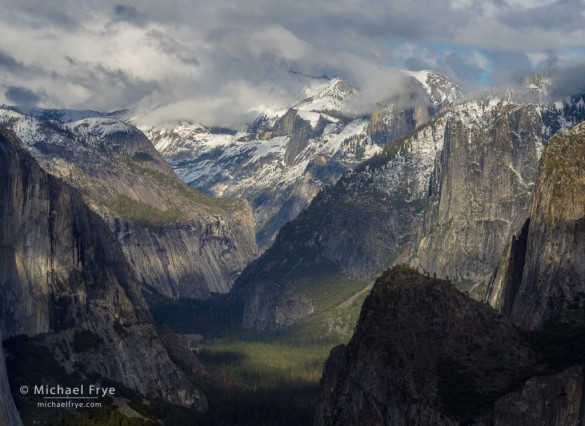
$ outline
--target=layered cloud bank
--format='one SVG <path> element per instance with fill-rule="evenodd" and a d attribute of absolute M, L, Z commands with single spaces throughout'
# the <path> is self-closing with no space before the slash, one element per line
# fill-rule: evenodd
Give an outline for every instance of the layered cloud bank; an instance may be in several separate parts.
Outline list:
<path fill-rule="evenodd" d="M 25 1 L 0 0 L 3 11 L 0 21 L 0 103 L 50 107 L 66 107 L 111 110 L 137 105 L 139 111 L 153 111 L 148 120 L 191 119 L 210 125 L 237 126 L 251 120 L 261 111 L 281 108 L 299 97 L 307 80 L 290 70 L 309 75 L 341 75 L 363 90 L 365 103 L 372 103 L 400 88 L 395 69 L 434 69 L 450 76 L 468 90 L 486 86 L 518 84 L 527 73 L 569 68 L 571 73 L 581 73 L 585 59 L 584 1 L 561 1 L 497 0 L 479 3 L 467 0 L 371 1 L 344 0 L 333 2 L 291 2 L 259 0 L 243 3 L 226 0 L 212 3 L 175 1 L 162 3 L 150 1 L 60 2 L 58 6 L 37 0 Z"/>

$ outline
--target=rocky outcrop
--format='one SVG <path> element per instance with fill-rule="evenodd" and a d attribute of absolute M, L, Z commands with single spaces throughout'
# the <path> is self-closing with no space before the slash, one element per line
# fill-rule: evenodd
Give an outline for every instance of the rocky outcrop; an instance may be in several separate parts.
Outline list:
<path fill-rule="evenodd" d="M 462 155 L 468 151 L 492 152 L 488 144 L 482 147 L 480 141 L 467 141 L 468 131 L 462 121 L 473 113 L 477 104 L 472 102 L 459 105 L 437 116 L 405 137 L 393 140 L 381 154 L 363 164 L 352 173 L 344 176 L 333 186 L 317 195 L 310 206 L 301 213 L 295 221 L 283 227 L 273 246 L 242 274 L 235 286 L 244 289 L 240 294 L 249 301 L 261 294 L 253 289 L 261 282 L 266 289 L 267 276 L 279 276 L 279 286 L 286 285 L 293 289 L 298 276 L 305 274 L 307 269 L 317 271 L 329 264 L 352 280 L 371 280 L 400 256 L 406 260 L 414 253 L 418 254 L 423 268 L 440 276 L 454 276 L 452 267 L 462 260 L 462 254 L 470 245 L 475 251 L 491 250 L 491 265 L 484 264 L 485 255 L 468 261 L 466 265 L 482 271 L 489 276 L 496 267 L 509 238 L 511 225 L 500 218 L 508 211 L 498 211 L 498 217 L 491 210 L 504 209 L 507 194 L 487 189 L 488 179 L 476 177 L 476 181 L 466 179 L 470 164 L 476 156 Z M 477 210 L 476 218 L 470 218 L 468 208 L 473 201 L 468 194 L 481 184 L 490 197 Z M 486 248 L 473 239 L 482 238 L 476 233 L 482 227 L 502 230 L 491 238 L 495 241 Z M 433 251 L 431 246 L 450 245 L 457 255 Z M 455 236 L 449 240 L 440 238 L 447 227 L 459 223 L 451 232 Z M 497 115 L 497 103 L 483 113 Z M 457 234 L 464 225 L 469 227 L 467 234 Z M 274 304 L 266 302 L 263 309 L 274 309 Z M 507 165 L 502 165 L 506 170 L 508 178 L 512 172 Z M 511 157 L 511 149 L 501 156 Z M 442 225 L 435 214 L 440 211 Z M 441 258 L 434 264 L 432 255 Z M 298 297 L 304 295 L 297 290 Z M 268 301 L 267 292 L 262 291 Z M 503 159 L 497 164 L 505 164 Z"/>
<path fill-rule="evenodd" d="M 585 216 L 585 122 L 556 134 L 548 143 L 539 164 L 530 217 L 519 232 L 511 238 L 507 257 L 488 295 L 488 300 L 512 321 L 488 307 L 466 298 L 444 282 L 425 277 L 403 267 L 386 272 L 376 283 L 363 307 L 354 336 L 348 344 L 333 350 L 325 366 L 316 424 L 399 424 L 560 425 L 579 424 L 585 421 L 585 367 L 581 349 L 583 334 L 583 231 L 581 222 Z M 517 334 L 515 326 L 534 331 Z"/>
<path fill-rule="evenodd" d="M 534 361 L 509 322 L 488 306 L 467 297 L 455 289 L 451 283 L 427 277 L 405 267 L 396 267 L 380 276 L 364 303 L 354 335 L 347 345 L 341 345 L 333 349 L 325 365 L 321 385 L 321 392 L 315 421 L 315 425 L 358 424 L 395 425 L 400 424 L 433 425 L 456 425 L 487 413 L 496 399 L 510 388 L 523 381 L 523 370 L 534 365 Z"/>
<path fill-rule="evenodd" d="M 107 222 L 122 246 L 126 257 L 134 269 L 139 281 L 149 286 L 165 296 L 173 298 L 186 297 L 198 299 L 207 299 L 214 293 L 227 293 L 239 274 L 255 255 L 257 250 L 254 243 L 253 226 L 250 209 L 243 205 L 242 211 L 233 211 L 230 217 L 212 215 L 195 220 L 182 220 L 177 223 L 168 223 L 152 227 L 138 225 L 109 212 L 104 212 L 102 216 Z"/>
<path fill-rule="evenodd" d="M 150 399 L 157 399 L 183 406 L 195 408 L 199 411 L 205 411 L 208 407 L 206 398 L 187 378 L 184 373 L 169 359 L 169 351 L 163 343 L 153 324 L 113 322 L 115 326 L 101 325 L 96 329 L 92 329 L 91 333 L 101 338 L 100 342 L 84 348 L 77 342 L 81 333 L 88 333 L 87 329 L 71 328 L 39 336 L 38 340 L 51 349 L 58 362 L 69 371 L 76 371 L 80 368 L 107 378 L 123 385 Z"/>
<path fill-rule="evenodd" d="M 583 242 L 585 217 L 585 122 L 558 134 L 549 141 L 541 160 L 532 203 L 529 227 L 524 248 L 521 277 L 509 270 L 520 262 L 514 262 L 517 250 L 511 250 L 504 278 L 494 284 L 488 298 L 489 302 L 507 315 L 513 322 L 526 329 L 541 328 L 547 320 L 564 313 L 568 305 L 581 303 L 581 295 L 585 290 L 585 243 Z"/>
<path fill-rule="evenodd" d="M 142 284 L 170 298 L 187 297 L 202 299 L 210 297 L 211 292 L 224 293 L 230 289 L 237 276 L 257 254 L 251 208 L 244 199 L 213 199 L 182 183 L 144 134 L 133 127 L 117 120 L 100 117 L 65 123 L 47 122 L 9 110 L 0 110 L 0 115 L 25 142 L 28 149 L 46 170 L 62 178 L 81 192 L 88 203 L 108 224 L 120 243 L 125 256 Z"/>
<path fill-rule="evenodd" d="M 123 254 L 121 247 L 101 218 L 85 205 L 80 195 L 60 179 L 46 173 L 24 149 L 22 142 L 10 131 L 0 129 L 0 278 L 0 325 L 3 338 L 19 335 L 37 336 L 49 346 L 57 340 L 72 350 L 63 350 L 62 362 L 75 370 L 82 364 L 89 372 L 95 372 L 148 396 L 204 410 L 207 402 L 170 360 L 150 320 L 150 315 L 136 279 Z M 90 333 L 93 339 L 92 351 L 74 350 L 77 333 Z"/>
<path fill-rule="evenodd" d="M 134 321 L 138 318 L 149 319 L 149 314 L 132 272 L 128 268 L 121 251 L 104 222 L 84 204 L 81 196 L 59 179 L 45 173 L 30 156 L 23 152 L 24 147 L 13 133 L 2 130 L 2 163 L 1 172 L 2 191 L 0 240 L 1 244 L 0 269 L 2 273 L 0 315 L 3 338 L 24 334 L 33 335 L 75 326 L 91 328 L 96 324 L 104 324 L 115 320 Z"/>
<path fill-rule="evenodd" d="M 402 265 L 386 272 L 378 279 L 363 306 L 354 335 L 347 345 L 340 345 L 332 350 L 324 368 L 315 425 L 362 424 L 389 425 L 404 424 L 427 425 L 451 425 L 466 424 L 498 426 L 534 425 L 560 426 L 581 424 L 585 419 L 585 366 L 579 362 L 567 368 L 568 360 L 563 360 L 556 366 L 543 359 L 542 350 L 549 355 L 569 347 L 552 348 L 542 341 L 544 335 L 519 334 L 509 321 L 485 304 L 474 301 L 455 290 L 450 283 L 421 275 Z M 566 329 L 547 330 L 547 342 L 558 342 L 562 347 L 569 340 Z M 530 346 L 528 341 L 538 342 L 537 346 Z"/>
<path fill-rule="evenodd" d="M 492 413 L 483 423 L 496 426 L 524 426 L 577 425 L 585 423 L 585 379 L 584 375 L 585 366 L 579 365 L 570 368 L 556 375 L 536 377 L 527 381 L 522 388 L 501 398 L 496 402 Z"/>
<path fill-rule="evenodd" d="M 240 289 L 238 289 L 232 297 L 239 299 L 238 302 L 244 301 L 243 306 L 243 312 L 241 316 L 241 325 L 245 328 L 261 330 L 271 330 L 291 326 L 299 319 L 313 312 L 314 308 L 310 300 L 303 296 L 290 291 L 286 291 L 282 294 L 276 295 L 274 291 L 275 281 L 267 281 L 253 288 L 250 292 Z"/>
<path fill-rule="evenodd" d="M 404 82 L 404 88 L 402 93 L 376 105 L 371 114 L 366 130 L 373 140 L 384 146 L 396 138 L 406 134 L 414 129 L 418 125 L 424 124 L 429 118 L 435 115 L 435 110 L 430 101 L 426 92 L 415 79 L 409 79 Z"/>
<path fill-rule="evenodd" d="M 517 293 L 522 278 L 525 262 L 527 240 L 530 221 L 528 218 L 518 236 L 514 235 L 511 238 L 508 253 L 502 260 L 493 283 L 489 287 L 486 296 L 486 300 L 491 302 L 491 306 L 509 317 L 514 298 Z"/>

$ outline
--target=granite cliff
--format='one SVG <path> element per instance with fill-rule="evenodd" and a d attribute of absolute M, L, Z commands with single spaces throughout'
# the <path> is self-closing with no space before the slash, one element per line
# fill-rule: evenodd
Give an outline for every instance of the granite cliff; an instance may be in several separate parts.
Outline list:
<path fill-rule="evenodd" d="M 452 115 L 447 121 L 443 135 L 443 147 L 436 159 L 434 169 L 429 181 L 429 203 L 427 209 L 415 226 L 416 236 L 411 247 L 412 264 L 441 277 L 449 277 L 456 281 L 466 280 L 472 293 L 482 296 L 490 282 L 512 233 L 521 227 L 529 213 L 532 189 L 534 185 L 539 155 L 549 135 L 547 119 L 540 105 L 528 105 L 492 100 L 469 105 L 469 114 Z M 474 106 L 480 109 L 473 114 Z"/>
<path fill-rule="evenodd" d="M 21 335 L 33 337 L 37 345 L 49 347 L 57 359 L 71 371 L 93 372 L 122 384 L 151 399 L 157 398 L 202 410 L 208 406 L 205 398 L 187 379 L 170 359 L 154 327 L 133 271 L 125 259 L 122 249 L 104 221 L 83 202 L 82 196 L 60 179 L 45 172 L 25 150 L 21 141 L 10 131 L 0 128 L 0 275 L 0 328 L 3 339 Z M 81 349 L 75 342 L 84 337 L 93 342 L 91 351 Z M 11 407 L 7 398 L 3 406 Z"/>
<path fill-rule="evenodd" d="M 5 425 L 16 426 L 22 425 L 22 421 L 20 417 L 12 396 L 5 363 L 4 350 L 0 344 L 0 418 L 0 423 Z"/>
<path fill-rule="evenodd" d="M 539 163 L 533 194 L 530 216 L 511 238 L 503 266 L 489 289 L 487 299 L 497 310 L 470 299 L 457 291 L 451 283 L 423 276 L 408 267 L 400 266 L 384 273 L 377 281 L 363 306 L 355 333 L 350 342 L 333 349 L 326 364 L 321 384 L 321 396 L 315 424 L 397 424 L 556 425 L 582 424 L 585 420 L 584 365 L 585 319 L 583 312 L 583 268 L 582 219 L 585 215 L 584 207 L 585 126 L 583 122 L 558 133 L 548 142 Z"/>
<path fill-rule="evenodd" d="M 517 237 L 512 240 L 504 268 L 488 294 L 487 300 L 497 309 L 504 313 L 515 323 L 525 329 L 542 328 L 547 321 L 559 316 L 574 320 L 582 320 L 566 313 L 572 311 L 576 312 L 583 302 L 582 296 L 585 291 L 585 245 L 583 241 L 585 210 L 585 122 L 554 135 L 547 145 L 540 162 L 529 220 Z"/>
<path fill-rule="evenodd" d="M 426 277 L 404 267 L 397 267 L 382 274 L 364 303 L 354 335 L 347 345 L 341 345 L 333 349 L 326 363 L 321 384 L 321 398 L 315 421 L 316 425 L 357 424 L 395 425 L 400 424 L 435 425 L 453 425 L 484 414 L 495 400 L 522 379 L 523 371 L 534 365 L 530 351 L 521 344 L 519 337 L 508 321 L 488 306 L 470 299 L 461 293 L 449 282 Z"/>
<path fill-rule="evenodd" d="M 202 299 L 210 297 L 210 293 L 224 293 L 228 291 L 238 274 L 256 255 L 254 227 L 250 206 L 244 199 L 213 199 L 182 183 L 146 137 L 134 127 L 112 118 L 97 116 L 81 118 L 73 113 L 59 115 L 65 122 L 45 120 L 47 111 L 33 111 L 39 118 L 8 109 L 0 109 L 0 120 L 22 138 L 27 149 L 47 171 L 62 178 L 81 193 L 88 205 L 104 219 L 121 244 L 125 256 L 142 284 L 170 298 L 187 297 Z"/>

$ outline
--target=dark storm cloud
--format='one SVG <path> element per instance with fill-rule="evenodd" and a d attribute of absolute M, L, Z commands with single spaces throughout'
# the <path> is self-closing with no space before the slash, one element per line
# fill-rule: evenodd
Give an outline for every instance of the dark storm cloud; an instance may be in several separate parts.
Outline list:
<path fill-rule="evenodd" d="M 546 53 L 547 57 L 544 59 L 538 62 L 537 67 L 537 71 L 552 71 L 557 69 L 558 65 L 559 58 L 557 54 L 552 50 L 547 50 Z"/>
<path fill-rule="evenodd" d="M 9 87 L 5 92 L 5 97 L 16 105 L 25 106 L 36 106 L 42 99 L 44 97 L 26 88 L 22 87 Z"/>
<path fill-rule="evenodd" d="M 113 13 L 113 22 L 128 22 L 140 27 L 144 26 L 148 21 L 147 16 L 139 12 L 136 8 L 132 6 L 122 5 L 119 4 L 114 6 Z"/>
<path fill-rule="evenodd" d="M 12 55 L 0 50 L 0 72 L 11 74 L 11 73 L 16 74 L 23 77 L 28 78 L 32 76 L 43 76 L 47 74 L 41 67 L 37 66 L 28 66 L 21 62 L 16 60 Z"/>
<path fill-rule="evenodd" d="M 96 109 L 109 110 L 113 108 L 122 108 L 133 104 L 150 95 L 161 88 L 160 83 L 153 81 L 144 80 L 134 77 L 131 73 L 119 68 L 113 68 L 98 64 L 77 61 L 72 58 L 67 58 L 70 65 L 67 74 L 57 76 L 58 79 L 67 81 L 77 85 L 92 93 L 100 93 L 102 95 L 93 100 Z"/>
<path fill-rule="evenodd" d="M 32 0 L 30 1 L 5 1 L 2 3 L 10 3 L 9 5 L 5 4 L 2 10 L 3 15 L 10 21 L 35 30 L 52 27 L 61 29 L 65 31 L 71 31 L 79 28 L 79 20 L 75 17 L 76 2 L 69 0 L 62 1 L 58 5 L 54 3 L 41 0 Z"/>
<path fill-rule="evenodd" d="M 485 71 L 480 67 L 474 64 L 471 64 L 465 61 L 463 57 L 459 54 L 455 52 L 450 52 L 446 57 L 444 62 L 447 69 L 451 71 L 447 73 L 454 76 L 454 78 L 460 81 L 474 81 L 478 79 Z"/>
<path fill-rule="evenodd" d="M 491 82 L 493 86 L 514 86 L 521 85 L 529 74 L 535 70 L 526 54 L 522 52 L 512 51 L 499 51 L 491 52 L 491 58 L 494 65 L 495 69 L 491 76 Z"/>
<path fill-rule="evenodd" d="M 581 93 L 585 93 L 585 62 L 554 72 L 552 75 L 553 77 L 553 85 L 551 89 L 551 94 L 553 98 L 558 97 L 562 97 Z"/>
<path fill-rule="evenodd" d="M 433 68 L 433 64 L 427 61 L 426 61 L 424 57 L 416 56 L 412 56 L 404 60 L 404 67 L 408 70 L 412 71 L 416 71 L 425 70 Z"/>
<path fill-rule="evenodd" d="M 0 70 L 4 69 L 11 72 L 19 72 L 23 71 L 26 67 L 22 63 L 18 62 L 15 58 L 8 54 L 0 50 Z"/>

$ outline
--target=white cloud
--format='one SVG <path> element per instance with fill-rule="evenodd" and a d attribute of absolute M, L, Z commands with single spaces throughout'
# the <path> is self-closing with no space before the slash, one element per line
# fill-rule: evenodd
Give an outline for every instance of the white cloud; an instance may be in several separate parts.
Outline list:
<path fill-rule="evenodd" d="M 0 17 L 0 102 L 10 102 L 6 95 L 8 88 L 27 88 L 43 107 L 123 108 L 138 103 L 144 108 L 162 107 L 157 114 L 172 119 L 173 114 L 214 125 L 234 125 L 250 119 L 252 112 L 264 105 L 277 109 L 297 100 L 302 88 L 297 76 L 289 73 L 290 69 L 313 75 L 339 75 L 362 87 L 368 103 L 398 89 L 393 64 L 413 68 L 435 68 L 457 79 L 464 87 L 475 88 L 490 73 L 499 82 L 513 81 L 523 72 L 537 71 L 547 63 L 562 67 L 585 61 L 585 29 L 582 24 L 582 2 L 512 0 L 480 2 L 464 0 L 395 0 L 283 1 L 251 0 L 245 3 L 227 0 L 213 2 L 134 0 L 123 4 L 109 0 L 94 2 L 63 1 L 60 8 L 41 0 L 0 0 L 3 12 Z"/>

